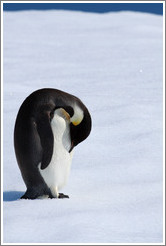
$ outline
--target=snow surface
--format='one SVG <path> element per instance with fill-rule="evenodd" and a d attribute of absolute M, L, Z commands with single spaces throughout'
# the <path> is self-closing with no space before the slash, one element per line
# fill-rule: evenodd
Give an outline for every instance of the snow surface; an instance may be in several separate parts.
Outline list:
<path fill-rule="evenodd" d="M 4 125 L 3 148 L 4 157 L 3 166 L 4 174 L 3 231 L 5 243 L 161 243 L 163 239 L 162 233 L 163 187 L 162 138 L 162 53 L 162 16 L 150 14 L 130 12 L 123 12 L 100 14 L 64 11 L 23 11 L 21 12 L 4 12 L 4 96 L 3 101 L 4 105 L 3 120 Z M 13 145 L 13 132 L 16 115 L 22 102 L 32 91 L 45 87 L 57 88 L 78 96 L 86 105 L 91 113 L 93 122 L 93 129 L 88 139 L 75 148 L 71 171 L 68 184 L 62 191 L 70 196 L 70 199 L 18 200 L 24 192 L 25 188 L 15 157 Z"/>

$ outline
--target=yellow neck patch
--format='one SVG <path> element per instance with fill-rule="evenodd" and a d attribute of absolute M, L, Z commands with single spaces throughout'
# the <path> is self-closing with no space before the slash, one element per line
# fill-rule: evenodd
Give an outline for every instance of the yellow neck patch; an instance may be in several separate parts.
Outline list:
<path fill-rule="evenodd" d="M 76 105 L 75 104 L 73 108 L 74 110 L 74 115 L 70 118 L 70 122 L 71 121 L 73 125 L 77 126 L 78 125 L 82 122 L 84 115 L 83 110 L 79 107 Z"/>

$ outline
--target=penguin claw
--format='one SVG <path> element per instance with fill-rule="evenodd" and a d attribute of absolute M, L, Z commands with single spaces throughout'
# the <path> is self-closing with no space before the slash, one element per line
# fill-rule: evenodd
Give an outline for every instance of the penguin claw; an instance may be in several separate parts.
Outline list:
<path fill-rule="evenodd" d="M 49 191 L 49 190 L 43 188 L 43 189 L 37 187 L 35 188 L 27 189 L 27 190 L 24 194 L 24 195 L 19 198 L 22 199 L 28 199 L 33 200 L 39 198 L 40 200 L 43 196 L 44 199 L 45 196 L 48 197 Z"/>
<path fill-rule="evenodd" d="M 26 195 L 27 191 L 22 197 L 19 198 L 22 199 L 31 199 L 32 200 L 38 198 L 38 196 L 36 195 L 34 196 L 27 194 Z M 62 193 L 59 193 L 58 199 L 70 198 L 69 197 L 69 196 Z M 49 194 L 49 198 L 51 198 L 51 199 L 56 197 L 52 196 L 52 194 Z"/>
<path fill-rule="evenodd" d="M 20 196 L 20 199 L 31 199 L 32 200 L 36 198 L 30 197 L 24 194 L 21 198 Z"/>
<path fill-rule="evenodd" d="M 59 194 L 58 198 L 61 199 L 65 198 L 69 198 L 69 196 L 67 195 L 62 194 L 64 193 L 59 193 Z"/>
<path fill-rule="evenodd" d="M 21 199 L 30 199 L 26 196 L 24 195 L 19 198 Z"/>

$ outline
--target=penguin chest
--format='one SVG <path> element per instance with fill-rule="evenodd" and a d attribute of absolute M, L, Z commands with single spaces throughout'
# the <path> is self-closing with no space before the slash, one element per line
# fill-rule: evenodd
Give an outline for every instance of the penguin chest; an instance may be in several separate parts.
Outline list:
<path fill-rule="evenodd" d="M 39 166 L 39 170 L 41 174 L 41 175 L 49 188 L 50 188 L 53 195 L 57 196 L 58 192 L 58 190 L 62 188 L 66 183 L 67 182 L 70 171 L 71 164 L 72 160 L 72 153 L 73 152 L 69 153 L 70 146 L 71 148 L 70 130 L 69 126 L 70 122 L 60 114 L 58 110 L 55 111 L 57 111 L 54 115 L 54 117 L 51 122 L 51 125 L 54 137 L 54 144 L 52 158 L 50 163 L 46 169 L 42 170 L 40 168 L 40 164 Z"/>

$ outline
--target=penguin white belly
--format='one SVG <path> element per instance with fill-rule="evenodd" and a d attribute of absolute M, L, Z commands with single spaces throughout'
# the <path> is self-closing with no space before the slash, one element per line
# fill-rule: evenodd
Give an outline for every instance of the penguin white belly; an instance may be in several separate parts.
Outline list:
<path fill-rule="evenodd" d="M 41 167 L 41 162 L 39 165 L 39 169 L 40 173 L 47 185 L 50 189 L 52 194 L 54 197 L 58 197 L 58 192 L 66 183 L 67 182 L 70 171 L 73 153 L 69 152 L 71 145 L 70 134 L 70 130 L 69 126 L 70 122 L 68 118 L 64 115 L 63 109 L 57 109 L 54 114 L 54 116 L 51 122 L 51 125 L 54 137 L 54 144 L 52 158 L 50 163 L 46 169 L 42 170 L 41 171 L 40 165 Z"/>

